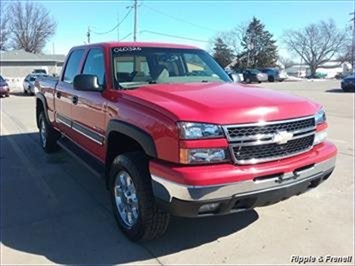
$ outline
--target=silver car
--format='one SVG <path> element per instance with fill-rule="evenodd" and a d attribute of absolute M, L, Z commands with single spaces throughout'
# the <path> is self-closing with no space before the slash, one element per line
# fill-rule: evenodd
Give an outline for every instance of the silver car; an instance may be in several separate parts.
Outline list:
<path fill-rule="evenodd" d="M 48 77 L 48 75 L 39 73 L 35 73 L 37 74 L 28 74 L 25 78 L 23 82 L 23 89 L 25 94 L 35 94 L 35 90 L 34 85 L 36 80 L 39 76 L 44 77 Z"/>

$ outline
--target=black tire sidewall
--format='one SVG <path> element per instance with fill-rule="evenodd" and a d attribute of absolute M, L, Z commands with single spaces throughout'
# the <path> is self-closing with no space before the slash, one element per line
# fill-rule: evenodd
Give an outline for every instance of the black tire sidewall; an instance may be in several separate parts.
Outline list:
<path fill-rule="evenodd" d="M 51 153 L 56 151 L 60 148 L 59 147 L 57 144 L 57 139 L 59 138 L 60 134 L 52 128 L 48 121 L 47 120 L 45 115 L 43 111 L 38 116 L 40 139 L 41 147 L 46 151 L 44 152 Z M 45 133 L 46 139 L 46 144 L 44 147 L 41 135 L 41 130 L 42 122 L 43 120 L 46 128 L 46 135 Z"/>
<path fill-rule="evenodd" d="M 142 199 L 142 193 L 143 185 L 140 178 L 146 178 L 144 175 L 143 170 L 138 168 L 132 160 L 131 157 L 135 156 L 135 153 L 127 153 L 117 156 L 111 166 L 110 177 L 110 195 L 114 216 L 120 228 L 127 237 L 134 241 L 139 240 L 144 234 L 144 228 L 142 224 L 142 215 L 144 215 L 144 199 Z M 138 200 L 139 210 L 138 216 L 138 220 L 136 224 L 129 228 L 124 222 L 121 217 L 118 211 L 115 200 L 115 195 L 114 191 L 115 179 L 117 175 L 121 170 L 128 172 L 134 184 L 136 191 Z"/>
<path fill-rule="evenodd" d="M 46 151 L 47 151 L 48 143 L 48 132 L 49 128 L 48 123 L 47 123 L 43 112 L 41 113 L 40 113 L 38 121 L 39 121 L 39 129 L 40 137 L 39 135 L 40 139 L 41 147 Z M 46 129 L 46 133 L 45 135 L 46 139 L 46 143 L 45 147 L 43 144 L 42 135 L 42 121 L 44 122 Z"/>

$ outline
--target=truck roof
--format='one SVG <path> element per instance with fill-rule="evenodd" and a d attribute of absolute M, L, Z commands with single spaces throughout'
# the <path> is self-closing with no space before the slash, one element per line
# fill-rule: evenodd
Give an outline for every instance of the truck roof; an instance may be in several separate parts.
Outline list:
<path fill-rule="evenodd" d="M 164 43 L 144 42 L 103 42 L 99 43 L 95 43 L 78 46 L 73 47 L 72 49 L 77 48 L 95 46 L 101 46 L 106 48 L 123 47 L 131 46 L 138 47 L 149 47 L 170 48 L 191 49 L 200 49 L 200 48 L 193 46 L 177 44 L 168 43 Z"/>

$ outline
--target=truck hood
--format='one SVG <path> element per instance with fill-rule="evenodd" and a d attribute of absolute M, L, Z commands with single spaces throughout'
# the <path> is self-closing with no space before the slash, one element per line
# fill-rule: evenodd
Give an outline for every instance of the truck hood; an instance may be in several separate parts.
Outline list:
<path fill-rule="evenodd" d="M 255 122 L 287 119 L 313 115 L 318 111 L 320 105 L 307 99 L 292 95 L 263 88 L 259 88 L 231 83 L 220 83 L 213 82 L 209 83 L 160 84 L 154 84 L 141 87 L 135 90 L 126 91 L 125 96 L 130 100 L 164 113 L 171 117 L 173 120 L 184 121 L 202 122 L 220 124 L 250 123 Z"/>

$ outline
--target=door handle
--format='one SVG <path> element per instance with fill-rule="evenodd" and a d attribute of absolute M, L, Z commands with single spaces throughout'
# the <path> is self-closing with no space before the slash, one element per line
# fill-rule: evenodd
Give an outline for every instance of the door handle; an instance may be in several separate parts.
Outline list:
<path fill-rule="evenodd" d="M 56 91 L 56 96 L 59 100 L 61 97 L 62 93 L 58 91 L 57 93 Z"/>
<path fill-rule="evenodd" d="M 72 103 L 76 105 L 78 102 L 78 96 L 73 96 L 72 99 Z"/>

